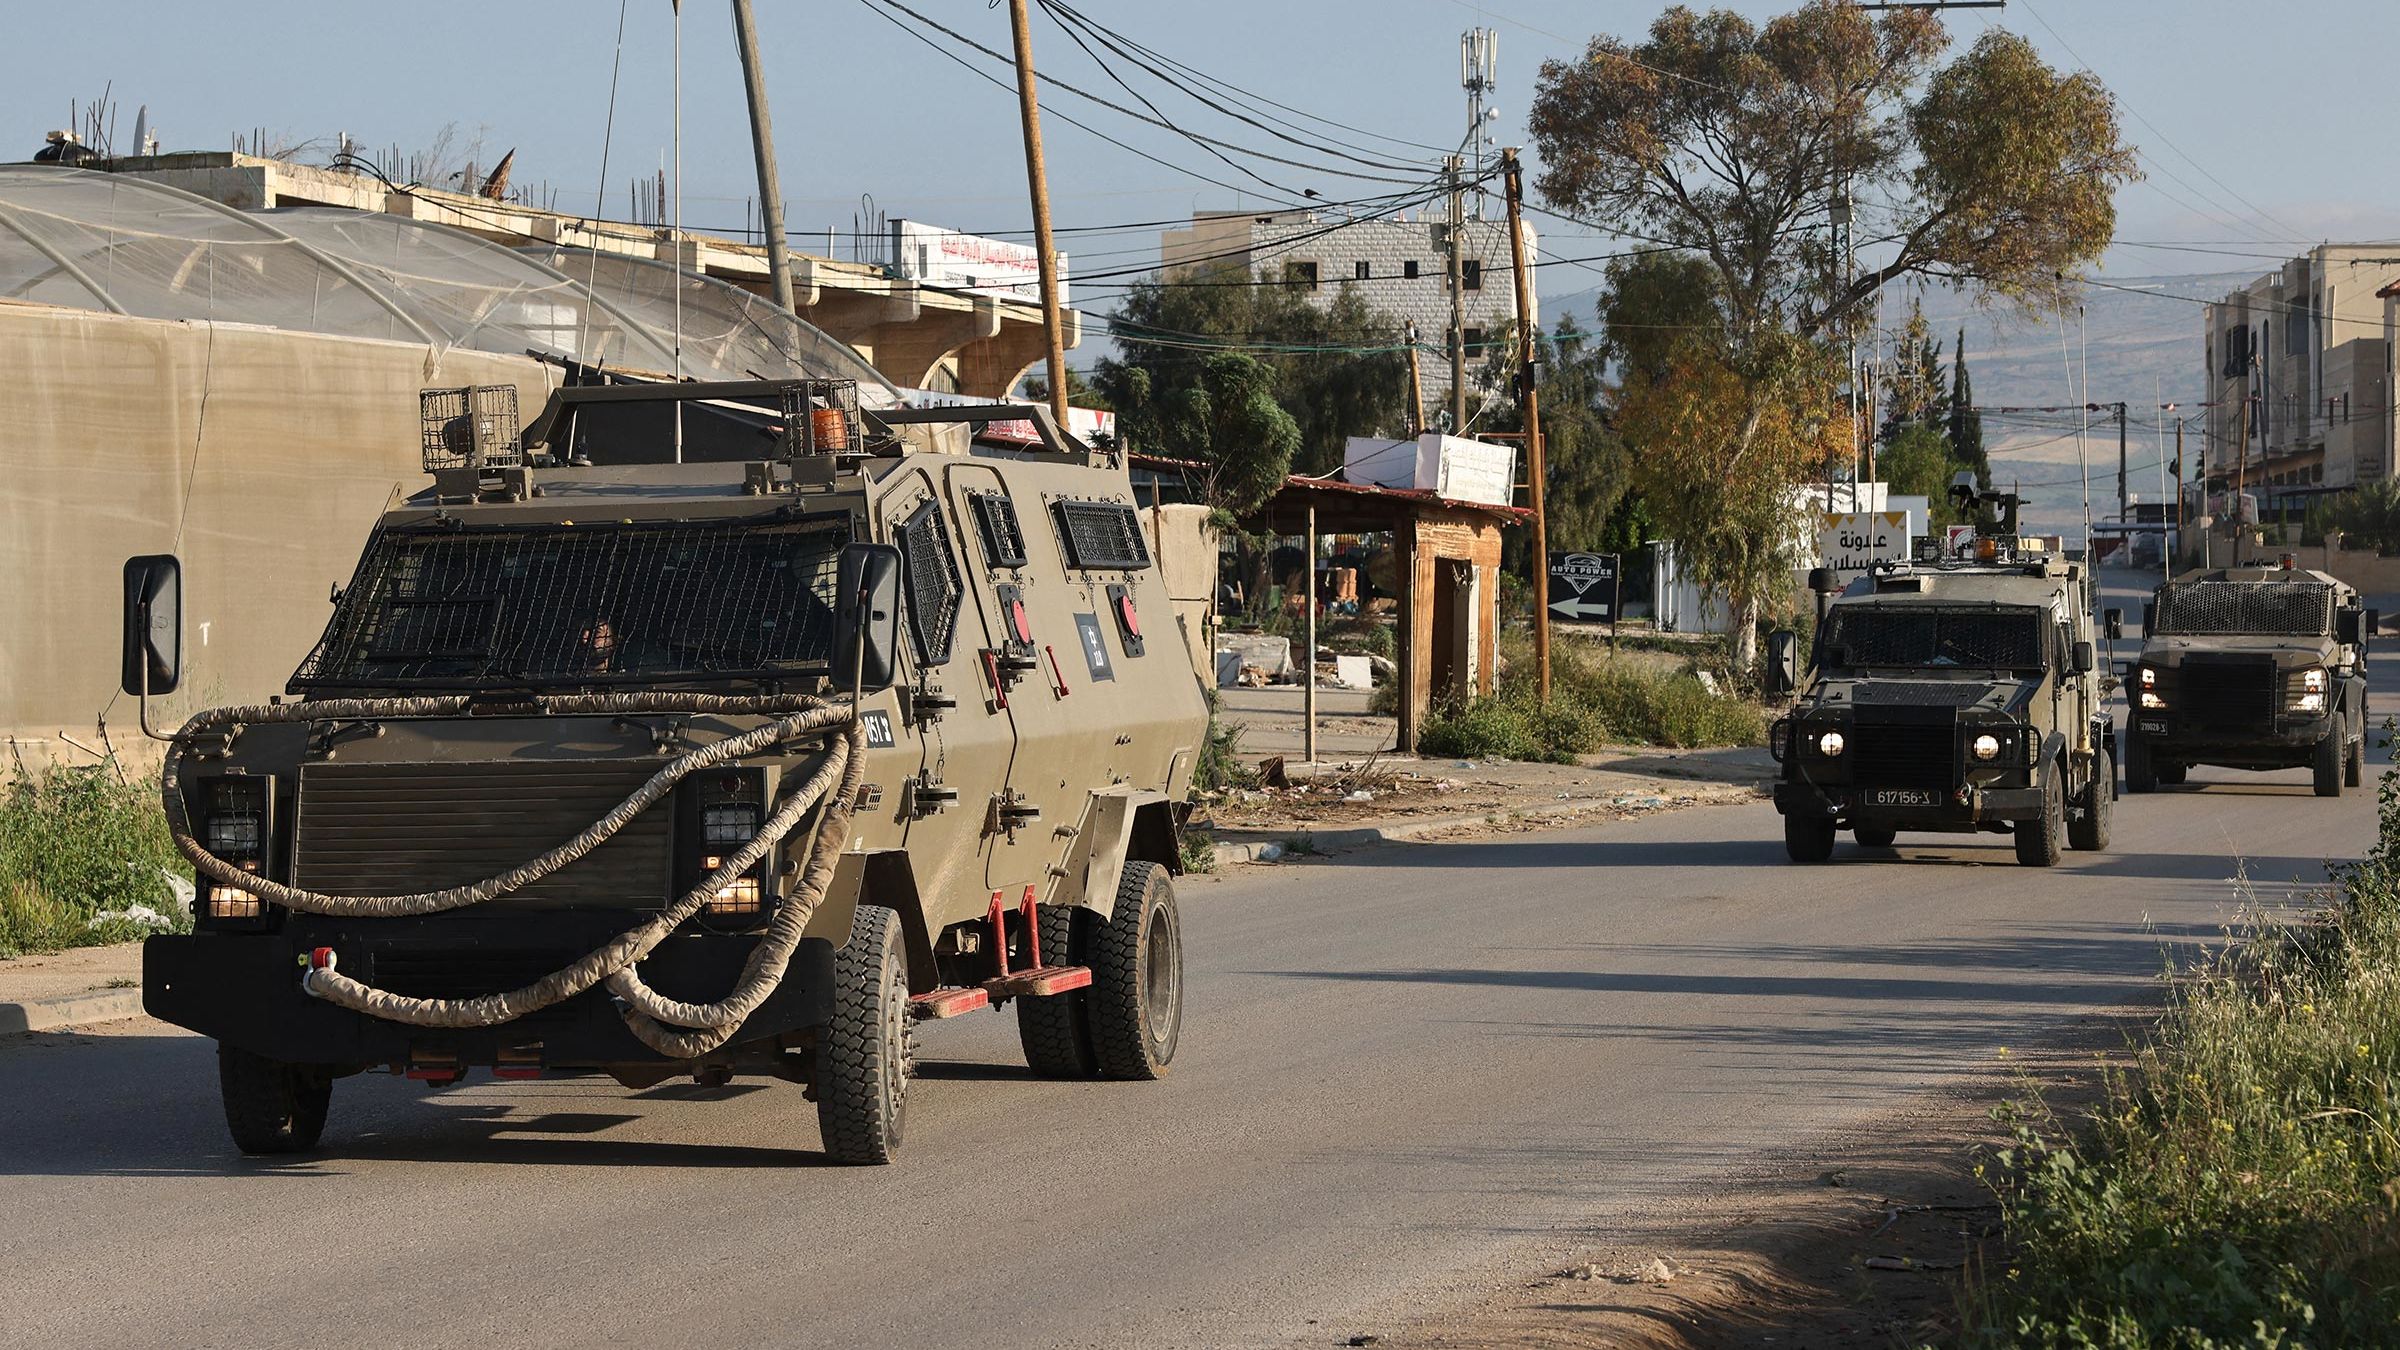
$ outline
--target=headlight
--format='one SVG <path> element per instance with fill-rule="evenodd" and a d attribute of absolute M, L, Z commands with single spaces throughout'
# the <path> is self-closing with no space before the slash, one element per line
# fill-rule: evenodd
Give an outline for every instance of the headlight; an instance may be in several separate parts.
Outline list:
<path fill-rule="evenodd" d="M 2155 668 L 2143 667 L 2139 673 L 2139 683 L 2145 689 L 2154 688 L 2157 683 L 2158 674 Z"/>
<path fill-rule="evenodd" d="M 2323 667 L 2306 669 L 2303 673 L 2303 690 L 2321 693 L 2327 688 L 2327 672 Z"/>
<path fill-rule="evenodd" d="M 1971 744 L 1971 751 L 1975 759 L 1985 761 L 1994 760 L 1999 756 L 2001 746 L 1999 739 L 1989 732 L 1977 735 Z"/>
<path fill-rule="evenodd" d="M 757 769 L 730 769 L 697 775 L 684 786 L 682 887 L 688 890 L 719 870 L 729 858 L 754 840 L 764 825 L 765 778 Z M 751 920 L 763 913 L 767 892 L 765 859 L 726 881 L 703 904 L 704 917 Z"/>
<path fill-rule="evenodd" d="M 2296 710 L 2305 713 L 2319 713 L 2325 709 L 2325 694 L 2321 691 L 2304 693 L 2295 706 Z"/>
<path fill-rule="evenodd" d="M 1817 746 L 1819 753 L 1827 757 L 1839 757 L 1847 744 L 1843 733 L 1836 730 L 1822 732 L 1817 739 Z"/>
<path fill-rule="evenodd" d="M 262 777 L 228 775 L 202 780 L 202 815 L 199 838 L 210 854 L 248 874 L 263 875 L 271 829 L 272 780 Z M 267 911 L 262 899 L 234 885 L 211 883 L 206 887 L 202 918 L 211 922 L 236 923 L 263 920 Z"/>
<path fill-rule="evenodd" d="M 759 831 L 763 814 L 761 806 L 753 800 L 709 803 L 702 812 L 702 839 L 711 852 L 701 857 L 701 869 L 704 874 L 718 870 L 726 855 L 749 843 Z M 726 915 L 756 914 L 762 909 L 762 887 L 755 873 L 734 878 L 705 904 L 708 913 Z"/>
<path fill-rule="evenodd" d="M 2140 707 L 2146 710 L 2163 710 L 2168 706 L 2165 700 L 2158 693 L 2146 688 L 2140 694 Z"/>

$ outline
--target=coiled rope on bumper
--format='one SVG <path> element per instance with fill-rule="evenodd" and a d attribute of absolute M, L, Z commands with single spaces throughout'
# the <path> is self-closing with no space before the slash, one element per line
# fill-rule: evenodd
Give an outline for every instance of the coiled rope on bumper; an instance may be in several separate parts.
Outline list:
<path fill-rule="evenodd" d="M 210 853 L 193 834 L 178 772 L 194 736 L 255 724 L 461 715 L 469 709 L 466 697 L 351 699 L 221 708 L 199 713 L 177 732 L 166 759 L 164 805 L 174 843 L 202 875 L 290 909 L 333 917 L 403 917 L 456 910 L 512 893 L 586 856 L 692 773 L 807 736 L 823 739 L 824 755 L 803 782 L 784 791 L 757 835 L 668 908 L 545 978 L 512 990 L 465 999 L 425 999 L 380 990 L 329 968 L 313 969 L 302 980 L 307 993 L 365 1014 L 412 1025 L 449 1028 L 495 1026 L 568 999 L 604 981 L 624 1003 L 623 1014 L 634 1035 L 668 1058 L 691 1059 L 722 1046 L 780 983 L 809 920 L 821 902 L 843 842 L 863 769 L 864 735 L 847 708 L 805 695 L 598 694 L 545 696 L 536 702 L 544 713 L 633 715 L 663 713 L 773 716 L 775 721 L 676 757 L 593 825 L 545 853 L 492 879 L 442 890 L 389 896 L 342 896 L 282 885 L 236 867 Z M 642 982 L 634 966 L 721 889 L 768 854 L 820 802 L 825 807 L 799 883 L 778 908 L 728 998 L 711 1004 L 687 1004 L 659 996 Z"/>

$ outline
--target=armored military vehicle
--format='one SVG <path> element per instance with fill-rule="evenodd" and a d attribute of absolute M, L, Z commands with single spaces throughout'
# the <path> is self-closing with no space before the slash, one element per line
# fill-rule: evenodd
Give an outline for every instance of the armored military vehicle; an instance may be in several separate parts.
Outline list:
<path fill-rule="evenodd" d="M 2143 649 L 2129 672 L 2126 785 L 2137 794 L 2185 781 L 2189 767 L 2198 764 L 2253 770 L 2311 767 L 2316 795 L 2332 797 L 2363 782 L 2367 711 L 2366 652 L 2374 621 L 2355 590 L 2329 574 L 2297 569 L 2287 557 L 2281 565 L 2197 570 L 2160 587 L 2145 607 Z"/>
<path fill-rule="evenodd" d="M 195 932 L 147 944 L 144 1004 L 154 1016 L 217 1039 L 225 1110 L 238 1146 L 262 1154 L 314 1146 L 337 1078 L 375 1068 L 442 1085 L 482 1068 L 504 1077 L 600 1072 L 633 1089 L 681 1075 L 775 1074 L 807 1086 L 834 1159 L 883 1163 L 901 1145 L 916 1022 L 1014 1002 L 1026 1058 L 1043 1075 L 1147 1080 L 1167 1072 L 1181 1031 L 1183 957 L 1173 888 L 1182 800 L 1208 715 L 1121 463 L 1060 434 L 1045 409 L 997 405 L 863 409 L 842 381 L 568 388 L 518 437 L 505 388 L 427 394 L 429 488 L 384 514 L 284 700 L 198 713 L 169 735 L 164 801 L 175 840 L 200 873 Z M 145 702 L 178 681 L 180 567 L 157 556 L 128 562 L 126 685 Z M 655 429 L 661 400 L 722 430 L 713 462 L 674 462 L 653 435 L 599 435 L 637 407 Z M 973 434 L 996 420 L 1034 426 L 1039 444 L 1007 449 Z"/>
<path fill-rule="evenodd" d="M 1902 831 L 2012 833 L 2021 864 L 2054 865 L 2065 846 L 2095 850 L 2107 847 L 2114 782 L 2113 728 L 2102 690 L 2084 565 L 2017 534 L 2014 496 L 1976 496 L 1970 484 L 1952 488 L 1965 506 L 1988 517 L 1960 557 L 1929 539 L 1911 561 L 1879 564 L 1833 597 L 1819 625 L 1812 669 L 1791 713 L 1772 725 L 1770 747 L 1782 769 L 1773 797 L 1784 820 L 1787 854 L 1795 862 L 1825 862 L 1842 827 L 1870 851 L 1888 848 Z M 1821 568 L 1811 583 L 1830 591 L 1830 575 Z"/>

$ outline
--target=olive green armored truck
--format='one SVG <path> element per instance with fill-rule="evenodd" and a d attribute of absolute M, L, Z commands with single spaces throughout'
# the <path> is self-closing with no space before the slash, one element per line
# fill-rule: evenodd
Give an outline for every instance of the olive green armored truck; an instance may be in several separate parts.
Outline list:
<path fill-rule="evenodd" d="M 1174 889 L 1182 806 L 1208 713 L 1121 461 L 1062 435 L 1044 409 L 1005 405 L 863 408 L 847 381 L 568 387 L 519 436 L 509 388 L 427 392 L 426 488 L 383 514 L 284 698 L 198 714 L 167 736 L 165 807 L 178 845 L 200 873 L 195 932 L 149 940 L 143 965 L 147 1011 L 218 1041 L 225 1112 L 239 1147 L 262 1154 L 314 1146 L 337 1078 L 375 1069 L 445 1085 L 481 1069 L 509 1078 L 598 1073 L 636 1090 L 676 1077 L 783 1076 L 814 1097 L 826 1152 L 842 1162 L 887 1162 L 902 1142 L 916 1023 L 1013 1003 L 1028 1063 L 1055 1078 L 1155 1079 L 1169 1068 L 1181 1030 L 1183 961 Z M 128 562 L 125 685 L 146 705 L 180 676 L 179 567 L 171 557 Z M 1009 447 L 974 434 L 995 421 L 1033 424 L 1039 444 Z M 685 417 L 698 430 L 685 460 L 655 429 Z"/>
<path fill-rule="evenodd" d="M 2138 794 L 2185 782 L 2190 766 L 2207 765 L 2246 770 L 2312 769 L 2315 794 L 2330 797 L 2362 784 L 2368 718 L 2365 656 L 2375 620 L 2354 589 L 2327 573 L 2299 569 L 2286 564 L 2195 571 L 2159 587 L 2145 607 L 2143 649 L 2129 672 L 2126 786 Z"/>
<path fill-rule="evenodd" d="M 1966 556 L 1945 556 L 1939 541 L 1928 541 L 1914 561 L 1879 564 L 1833 597 L 1817 630 L 1813 667 L 1789 714 L 1773 723 L 1769 745 L 1781 768 L 1774 794 L 1791 860 L 1811 864 L 1831 858 L 1840 829 L 1869 851 L 1887 850 L 1903 832 L 2012 834 L 2019 863 L 2052 866 L 2067 846 L 2095 851 L 2107 847 L 2114 790 L 2113 728 L 2102 689 L 2084 565 L 2016 535 L 2014 497 L 1970 498 L 2003 513 L 1998 530 L 1973 539 Z M 1811 581 L 1829 591 L 1829 573 Z"/>

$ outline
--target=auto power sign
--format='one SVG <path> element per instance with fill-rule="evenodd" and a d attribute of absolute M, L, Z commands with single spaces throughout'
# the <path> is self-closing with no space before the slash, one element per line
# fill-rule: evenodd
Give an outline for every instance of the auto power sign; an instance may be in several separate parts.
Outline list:
<path fill-rule="evenodd" d="M 1820 562 L 1842 576 L 1853 576 L 1865 572 L 1877 562 L 1907 560 L 1910 550 L 1909 512 L 1904 511 L 1821 514 L 1817 543 Z"/>
<path fill-rule="evenodd" d="M 1620 555 L 1567 552 L 1550 554 L 1546 598 L 1547 609 L 1553 618 L 1571 621 L 1614 622 L 1620 595 Z"/>

